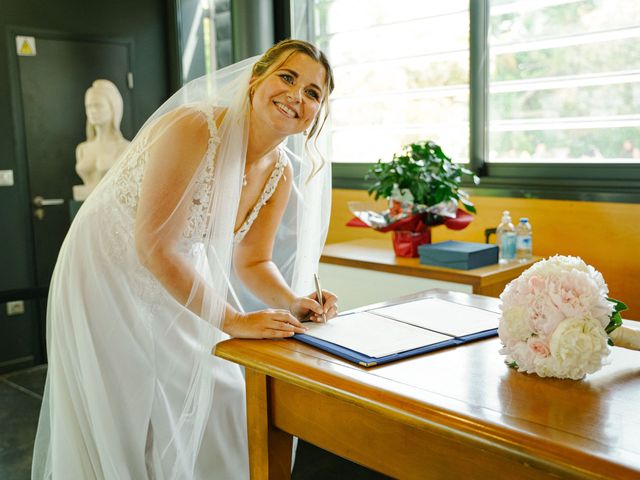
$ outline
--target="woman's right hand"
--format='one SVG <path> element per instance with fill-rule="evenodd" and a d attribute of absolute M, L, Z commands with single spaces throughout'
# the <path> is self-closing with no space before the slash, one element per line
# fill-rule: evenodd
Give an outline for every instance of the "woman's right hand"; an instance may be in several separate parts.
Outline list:
<path fill-rule="evenodd" d="M 226 320 L 223 329 L 229 335 L 236 338 L 251 338 L 255 339 L 266 338 L 285 338 L 293 336 L 296 333 L 304 333 L 307 329 L 291 313 L 286 310 L 274 309 L 267 309 L 248 313 L 237 313 Z"/>

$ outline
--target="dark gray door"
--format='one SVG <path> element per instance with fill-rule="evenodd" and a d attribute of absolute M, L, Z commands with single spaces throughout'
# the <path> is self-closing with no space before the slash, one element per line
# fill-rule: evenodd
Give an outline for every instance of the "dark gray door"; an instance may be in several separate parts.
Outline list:
<path fill-rule="evenodd" d="M 33 242 L 32 260 L 35 282 L 31 291 L 46 291 L 59 250 L 70 223 L 70 201 L 72 197 L 72 186 L 83 183 L 75 172 L 75 147 L 85 139 L 85 125 L 84 94 L 95 79 L 104 78 L 115 83 L 123 97 L 124 114 L 121 126 L 125 138 L 132 138 L 134 116 L 131 91 L 128 86 L 128 75 L 131 70 L 131 44 L 120 41 L 98 41 L 68 37 L 58 34 L 19 32 L 16 34 L 35 37 L 36 56 L 19 56 L 14 50 L 13 62 L 17 66 L 11 95 L 17 96 L 17 130 L 24 162 L 28 176 L 30 204 L 36 196 L 52 202 L 37 213 L 35 205 L 31 205 Z M 11 322 L 14 327 L 0 335 L 9 343 L 1 348 L 0 363 L 11 363 L 13 359 L 31 359 L 36 362 L 44 360 L 44 347 L 46 299 L 26 301 L 26 315 L 32 316 L 32 321 Z M 16 344 L 17 339 L 23 339 L 23 348 L 7 348 Z"/>
<path fill-rule="evenodd" d="M 48 285 L 60 246 L 69 226 L 69 201 L 72 197 L 72 186 L 82 183 L 75 171 L 75 146 L 85 139 L 85 124 L 84 93 L 94 80 L 100 78 L 111 80 L 121 92 L 124 102 L 124 115 L 121 127 L 126 138 L 131 138 L 133 129 L 131 95 L 127 82 L 127 76 L 130 71 L 129 45 L 122 43 L 99 42 L 36 36 L 36 56 L 18 56 L 18 65 L 24 124 L 25 149 L 31 199 L 38 197 L 45 199 L 45 205 L 38 213 L 33 205 L 34 264 L 38 285 Z M 64 200 L 57 204 L 51 200 Z"/>

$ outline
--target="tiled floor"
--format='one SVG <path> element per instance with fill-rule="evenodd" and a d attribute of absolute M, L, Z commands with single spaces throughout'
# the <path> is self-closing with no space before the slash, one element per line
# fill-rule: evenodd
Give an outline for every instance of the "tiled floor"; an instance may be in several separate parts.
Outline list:
<path fill-rule="evenodd" d="M 30 478 L 31 462 L 31 457 L 46 374 L 46 366 L 40 366 L 0 376 L 0 479 L 13 480 L 26 480 Z"/>
<path fill-rule="evenodd" d="M 30 478 L 31 457 L 46 374 L 46 366 L 40 366 L 0 376 L 0 480 L 26 480 Z M 381 480 L 387 478 L 327 452 L 300 440 L 298 447 L 295 465 L 292 476 L 292 480 Z"/>

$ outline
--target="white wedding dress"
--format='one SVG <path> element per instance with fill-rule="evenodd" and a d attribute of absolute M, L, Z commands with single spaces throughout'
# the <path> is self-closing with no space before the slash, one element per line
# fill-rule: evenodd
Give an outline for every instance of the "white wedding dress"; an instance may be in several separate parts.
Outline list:
<path fill-rule="evenodd" d="M 210 354 L 210 347 L 227 336 L 180 305 L 139 261 L 134 244 L 135 215 L 148 152 L 145 146 L 146 137 L 138 135 L 125 154 L 81 208 L 61 249 L 51 284 L 47 321 L 49 368 L 33 462 L 33 478 L 74 479 L 243 479 L 249 477 L 244 380 L 240 367 Z M 184 256 L 206 276 L 210 275 L 202 241 L 209 227 L 206 206 L 214 182 L 213 174 L 219 140 L 213 118 L 209 115 L 210 137 L 209 147 L 195 183 L 195 192 L 180 246 Z M 259 214 L 260 209 L 276 188 L 289 157 L 282 149 L 278 161 L 258 203 L 234 237 L 235 242 L 240 242 Z M 209 338 L 203 347 L 201 338 Z"/>

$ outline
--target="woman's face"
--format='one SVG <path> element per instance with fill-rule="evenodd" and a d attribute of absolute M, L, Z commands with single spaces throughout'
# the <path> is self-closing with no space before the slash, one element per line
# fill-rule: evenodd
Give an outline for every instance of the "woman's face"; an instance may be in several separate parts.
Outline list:
<path fill-rule="evenodd" d="M 322 100 L 326 94 L 324 90 L 326 73 L 324 67 L 319 63 L 303 53 L 296 52 L 289 57 L 279 68 L 269 74 L 256 88 L 253 95 L 252 104 L 255 116 L 279 134 L 286 136 L 304 131 L 313 123 L 320 109 Z"/>
<path fill-rule="evenodd" d="M 88 121 L 94 125 L 103 125 L 109 123 L 111 120 L 112 113 L 108 102 L 103 96 L 91 89 L 85 94 L 85 108 Z"/>

